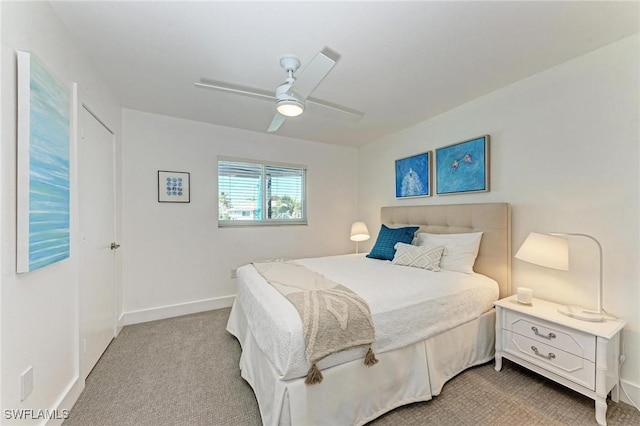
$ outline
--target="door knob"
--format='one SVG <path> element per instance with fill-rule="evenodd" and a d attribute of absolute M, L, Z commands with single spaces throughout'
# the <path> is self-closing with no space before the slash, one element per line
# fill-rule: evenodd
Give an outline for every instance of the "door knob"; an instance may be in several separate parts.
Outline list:
<path fill-rule="evenodd" d="M 119 248 L 120 246 L 120 244 L 115 243 L 117 242 L 112 242 L 110 246 L 111 250 L 114 250 Z"/>

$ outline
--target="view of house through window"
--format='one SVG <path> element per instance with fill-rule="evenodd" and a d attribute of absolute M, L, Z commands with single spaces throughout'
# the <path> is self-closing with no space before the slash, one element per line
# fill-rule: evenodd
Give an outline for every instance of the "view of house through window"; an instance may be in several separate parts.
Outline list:
<path fill-rule="evenodd" d="M 283 224 L 306 224 L 306 168 L 299 166 L 259 163 L 248 160 L 238 160 L 218 159 L 218 193 L 219 213 L 218 222 L 220 226 Z"/>

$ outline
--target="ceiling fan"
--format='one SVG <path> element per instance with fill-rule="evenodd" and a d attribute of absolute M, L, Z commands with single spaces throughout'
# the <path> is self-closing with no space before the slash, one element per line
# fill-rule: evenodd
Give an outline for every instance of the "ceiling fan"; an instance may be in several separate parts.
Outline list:
<path fill-rule="evenodd" d="M 276 112 L 267 132 L 276 132 L 288 117 L 294 117 L 303 113 L 307 103 L 337 111 L 347 116 L 357 120 L 364 116 L 361 112 L 327 102 L 308 97 L 314 91 L 335 65 L 340 55 L 326 47 L 315 56 L 313 60 L 296 77 L 295 72 L 300 68 L 301 63 L 298 57 L 291 55 L 281 57 L 280 64 L 287 74 L 286 80 L 276 88 L 275 93 L 268 91 L 202 78 L 199 82 L 195 83 L 196 87 L 204 88 L 242 95 L 275 102 Z"/>

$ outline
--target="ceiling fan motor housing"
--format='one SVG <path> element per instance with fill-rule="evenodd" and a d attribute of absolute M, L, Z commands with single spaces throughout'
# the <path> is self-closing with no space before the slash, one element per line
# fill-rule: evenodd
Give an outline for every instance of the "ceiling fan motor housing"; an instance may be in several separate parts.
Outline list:
<path fill-rule="evenodd" d="M 290 89 L 293 82 L 288 82 L 288 81 L 277 87 L 275 96 L 276 98 L 276 108 L 281 114 L 290 117 L 294 117 L 303 113 L 305 106 L 304 101 L 295 95 Z"/>

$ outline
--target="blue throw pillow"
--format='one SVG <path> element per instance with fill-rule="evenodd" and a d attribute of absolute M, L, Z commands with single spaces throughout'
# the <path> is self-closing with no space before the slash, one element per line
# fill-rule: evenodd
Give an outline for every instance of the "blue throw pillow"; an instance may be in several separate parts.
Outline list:
<path fill-rule="evenodd" d="M 409 244 L 412 242 L 415 232 L 420 228 L 418 227 L 389 228 L 383 224 L 381 228 L 374 246 L 371 251 L 366 257 L 385 260 L 391 260 L 394 258 L 395 250 L 395 245 L 399 242 Z"/>

